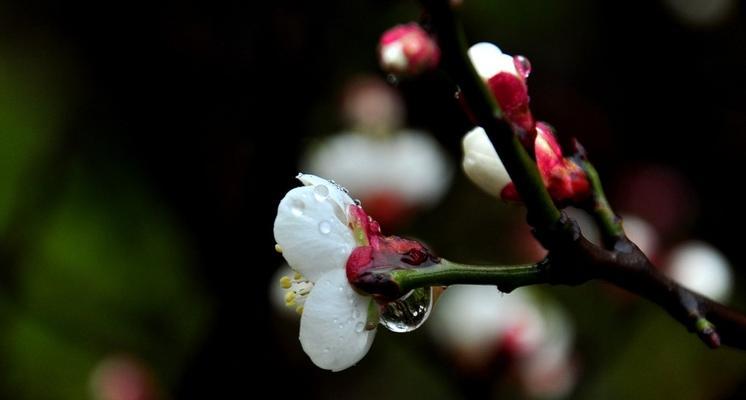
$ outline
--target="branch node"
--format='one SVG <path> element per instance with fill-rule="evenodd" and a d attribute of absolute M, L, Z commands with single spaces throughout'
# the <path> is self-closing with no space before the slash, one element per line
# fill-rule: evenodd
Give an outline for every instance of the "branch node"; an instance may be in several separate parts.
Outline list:
<path fill-rule="evenodd" d="M 719 334 L 717 333 L 715 325 L 706 319 L 701 317 L 695 322 L 695 327 L 698 335 L 709 347 L 714 349 L 719 347 L 721 343 Z"/>

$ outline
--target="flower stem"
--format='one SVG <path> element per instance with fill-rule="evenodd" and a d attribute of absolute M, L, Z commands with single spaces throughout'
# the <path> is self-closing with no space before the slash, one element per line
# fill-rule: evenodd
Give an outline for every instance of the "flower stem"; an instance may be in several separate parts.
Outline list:
<path fill-rule="evenodd" d="M 476 71 L 467 54 L 466 38 L 462 26 L 448 0 L 421 0 L 429 13 L 443 56 L 444 67 L 458 85 L 469 108 L 473 113 L 477 123 L 484 129 L 506 168 L 529 212 L 531 223 L 539 227 L 553 227 L 560 218 L 560 212 L 556 207 L 544 185 L 536 165 L 508 124 L 498 119 L 503 115 L 496 101 Z"/>
<path fill-rule="evenodd" d="M 591 186 L 592 195 L 591 204 L 588 210 L 601 228 L 604 243 L 607 248 L 613 249 L 615 244 L 625 237 L 621 218 L 614 213 L 604 193 L 600 178 L 594 166 L 587 160 L 582 160 L 581 166 L 585 172 Z"/>
<path fill-rule="evenodd" d="M 419 287 L 434 286 L 445 286 L 455 284 L 468 284 L 495 285 L 502 291 L 507 293 L 518 287 L 546 282 L 546 269 L 548 262 L 544 260 L 536 264 L 528 264 L 504 266 L 486 265 L 472 265 L 452 262 L 441 258 L 440 263 L 431 266 L 407 269 L 398 269 L 390 272 L 392 278 L 398 285 L 401 291 L 405 292 Z"/>

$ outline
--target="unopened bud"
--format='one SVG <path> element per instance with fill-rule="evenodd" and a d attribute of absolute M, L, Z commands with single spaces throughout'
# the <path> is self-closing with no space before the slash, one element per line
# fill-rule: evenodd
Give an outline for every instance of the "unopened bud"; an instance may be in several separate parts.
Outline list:
<path fill-rule="evenodd" d="M 410 23 L 396 26 L 386 31 L 379 40 L 379 59 L 381 67 L 384 71 L 400 75 L 415 75 L 437 66 L 440 58 L 440 51 L 434 40 L 417 23 Z"/>
<path fill-rule="evenodd" d="M 462 165 L 464 171 L 471 181 L 484 191 L 493 196 L 501 198 L 501 193 L 506 186 L 510 181 L 510 177 L 488 137 L 484 129 L 480 127 L 476 127 L 466 134 L 462 140 L 463 152 L 464 153 Z"/>
<path fill-rule="evenodd" d="M 474 45 L 469 49 L 468 54 L 479 76 L 485 81 L 503 113 L 503 117 L 509 122 L 529 134 L 533 132 L 534 120 L 530 111 L 528 91 L 525 80 L 530 72 L 530 64 L 525 57 L 513 57 L 504 53 L 494 44 L 483 42 Z"/>

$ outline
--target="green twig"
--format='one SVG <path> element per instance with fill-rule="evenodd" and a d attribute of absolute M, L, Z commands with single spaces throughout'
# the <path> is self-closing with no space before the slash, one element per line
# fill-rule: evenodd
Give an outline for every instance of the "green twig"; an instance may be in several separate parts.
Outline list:
<path fill-rule="evenodd" d="M 607 249 L 614 249 L 615 245 L 625 237 L 621 218 L 614 213 L 605 195 L 598 173 L 593 165 L 586 159 L 581 159 L 579 163 L 581 167 L 585 172 L 590 184 L 592 196 L 586 209 L 593 217 L 599 226 L 602 234 L 602 239 L 604 244 Z"/>
<path fill-rule="evenodd" d="M 506 266 L 480 265 L 472 265 L 457 263 L 442 259 L 438 264 L 427 267 L 394 270 L 390 272 L 392 279 L 396 282 L 403 294 L 418 287 L 431 286 L 444 286 L 454 284 L 470 284 L 495 285 L 503 292 L 508 293 L 518 287 L 545 282 L 547 278 L 545 276 L 547 263 L 543 261 L 537 264 L 530 264 Z"/>

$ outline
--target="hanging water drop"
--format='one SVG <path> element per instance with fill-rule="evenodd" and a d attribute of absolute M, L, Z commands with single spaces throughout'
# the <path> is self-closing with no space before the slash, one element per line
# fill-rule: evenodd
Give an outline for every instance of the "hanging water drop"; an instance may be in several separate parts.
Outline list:
<path fill-rule="evenodd" d="M 525 57 L 521 55 L 514 56 L 514 63 L 518 72 L 525 79 L 530 75 L 531 71 L 531 64 L 529 60 Z"/>
<path fill-rule="evenodd" d="M 422 325 L 428 317 L 432 306 L 432 288 L 419 288 L 409 292 L 408 294 L 397 300 L 381 306 L 379 322 L 386 328 L 394 332 L 400 333 L 413 331 Z"/>
<path fill-rule="evenodd" d="M 327 221 L 321 221 L 319 224 L 319 230 L 321 234 L 329 234 L 331 231 L 331 224 Z"/>
<path fill-rule="evenodd" d="M 317 201 L 321 202 L 325 201 L 328 198 L 329 194 L 329 189 L 324 185 L 318 185 L 313 188 L 314 197 L 315 197 Z"/>
<path fill-rule="evenodd" d="M 356 333 L 360 333 L 363 332 L 364 328 L 365 328 L 365 324 L 362 322 L 357 322 L 355 326 L 355 331 Z"/>

